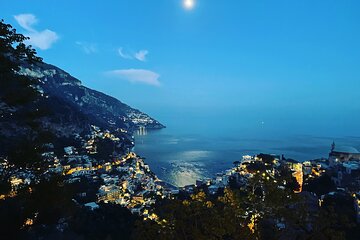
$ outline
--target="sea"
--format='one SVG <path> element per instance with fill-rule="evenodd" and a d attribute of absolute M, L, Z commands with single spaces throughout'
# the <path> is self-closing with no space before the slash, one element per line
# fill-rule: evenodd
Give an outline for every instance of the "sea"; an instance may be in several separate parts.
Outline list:
<path fill-rule="evenodd" d="M 145 158 L 145 161 L 160 179 L 179 187 L 195 183 L 197 179 L 211 178 L 233 166 L 233 162 L 241 160 L 243 155 L 252 155 L 263 153 L 276 154 L 301 161 L 323 158 L 327 158 L 333 141 L 336 145 L 347 146 L 352 146 L 360 150 L 360 135 L 358 123 L 347 119 L 341 118 L 336 119 L 336 116 L 324 116 L 332 121 L 323 120 L 320 116 L 312 118 L 284 117 L 276 115 L 269 115 L 263 116 L 259 114 L 250 115 L 245 112 L 223 111 L 208 111 L 196 110 L 190 111 L 170 111 L 159 111 L 155 117 L 161 121 L 167 127 L 160 130 L 148 130 L 144 133 L 135 133 L 135 150 L 138 155 Z"/>

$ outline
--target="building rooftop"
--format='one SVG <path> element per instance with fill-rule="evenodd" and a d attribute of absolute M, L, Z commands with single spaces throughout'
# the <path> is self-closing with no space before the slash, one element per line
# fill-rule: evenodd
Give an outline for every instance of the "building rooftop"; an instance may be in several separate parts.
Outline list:
<path fill-rule="evenodd" d="M 360 153 L 356 148 L 349 146 L 336 146 L 334 150 L 332 152 L 340 153 L 355 154 L 360 154 Z"/>
<path fill-rule="evenodd" d="M 94 202 L 91 202 L 87 203 L 83 206 L 88 207 L 92 210 L 100 208 L 99 207 L 99 205 Z"/>
<path fill-rule="evenodd" d="M 360 165 L 359 162 L 346 162 L 348 163 L 343 163 L 343 166 L 352 170 L 355 170 L 360 169 Z"/>

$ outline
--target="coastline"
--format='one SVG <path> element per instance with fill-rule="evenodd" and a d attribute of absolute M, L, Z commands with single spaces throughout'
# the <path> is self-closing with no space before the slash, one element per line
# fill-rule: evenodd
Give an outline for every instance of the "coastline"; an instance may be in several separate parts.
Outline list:
<path fill-rule="evenodd" d="M 232 166 L 233 162 L 238 160 L 245 155 L 255 155 L 261 153 L 271 153 L 279 155 L 283 154 L 287 157 L 303 162 L 309 160 L 326 158 L 330 149 L 330 145 L 334 140 L 342 145 L 352 145 L 356 147 L 360 146 L 360 138 L 334 137 L 323 137 L 308 135 L 300 135 L 290 136 L 272 140 L 266 139 L 252 138 L 239 136 L 238 138 L 229 136 L 221 137 L 217 137 L 217 144 L 214 145 L 216 138 L 202 134 L 189 134 L 182 132 L 177 133 L 171 125 L 167 129 L 148 131 L 146 135 L 135 135 L 135 145 L 134 150 L 141 156 L 146 157 L 146 161 L 159 178 L 174 185 L 181 186 L 195 183 L 197 179 L 212 177 L 221 172 L 225 171 Z M 225 131 L 224 135 L 228 135 Z"/>

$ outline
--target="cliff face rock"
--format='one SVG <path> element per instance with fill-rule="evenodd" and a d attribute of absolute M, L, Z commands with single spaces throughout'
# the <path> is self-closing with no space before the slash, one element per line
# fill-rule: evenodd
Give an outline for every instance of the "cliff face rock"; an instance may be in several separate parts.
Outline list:
<path fill-rule="evenodd" d="M 149 129 L 158 129 L 166 127 L 146 114 L 123 103 L 117 99 L 97 91 L 88 88 L 82 85 L 81 81 L 73 77 L 68 73 L 52 65 L 43 63 L 30 66 L 25 64 L 18 73 L 39 79 L 38 91 L 46 97 L 49 96 L 59 99 L 70 105 L 85 116 L 101 126 L 101 127 L 117 129 L 118 128 L 123 128 L 131 131 L 138 128 L 140 126 L 144 126 Z"/>

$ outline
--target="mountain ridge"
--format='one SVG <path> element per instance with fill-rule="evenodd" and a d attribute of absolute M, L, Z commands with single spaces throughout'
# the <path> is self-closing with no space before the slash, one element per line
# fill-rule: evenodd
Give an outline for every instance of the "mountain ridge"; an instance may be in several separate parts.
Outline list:
<path fill-rule="evenodd" d="M 144 126 L 149 129 L 160 129 L 165 127 L 164 125 L 137 109 L 133 108 L 114 97 L 82 85 L 82 82 L 67 72 L 51 64 L 43 63 L 32 64 L 32 66 L 28 64 L 23 64 L 20 69 L 19 73 L 26 76 L 35 77 L 41 81 L 39 92 L 46 95 L 47 94 L 56 96 L 62 98 L 68 102 L 73 104 L 79 108 L 86 114 L 96 118 L 100 117 L 106 126 L 106 121 L 110 126 L 113 125 L 120 128 L 125 127 L 134 130 L 140 126 Z"/>
<path fill-rule="evenodd" d="M 81 81 L 65 71 L 53 65 L 42 62 L 30 62 L 25 59 L 14 61 L 19 67 L 13 70 L 12 74 L 1 79 L 1 84 L 10 85 L 17 78 L 26 80 L 26 84 L 15 89 L 9 88 L 8 91 L 4 88 L 0 95 L 0 142 L 0 156 L 5 157 L 26 147 L 26 142 L 31 142 L 31 149 L 39 149 L 47 142 L 55 143 L 57 151 L 61 152 L 63 147 L 74 144 L 78 146 L 79 142 L 75 139 L 88 135 L 91 131 L 92 126 L 97 126 L 105 131 L 107 130 L 116 134 L 120 142 L 118 151 L 125 152 L 134 147 L 133 132 L 141 127 L 149 129 L 160 129 L 166 127 L 145 113 L 133 108 L 117 99 L 101 92 L 84 86 Z M 33 90 L 28 100 L 23 100 L 28 98 L 23 91 L 25 86 Z M 18 84 L 24 84 L 19 80 Z M 17 101 L 21 102 L 14 102 L 13 97 Z M 13 159 L 20 159 L 20 156 Z M 26 152 L 23 156 L 30 153 Z"/>

